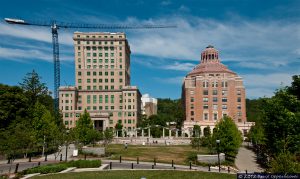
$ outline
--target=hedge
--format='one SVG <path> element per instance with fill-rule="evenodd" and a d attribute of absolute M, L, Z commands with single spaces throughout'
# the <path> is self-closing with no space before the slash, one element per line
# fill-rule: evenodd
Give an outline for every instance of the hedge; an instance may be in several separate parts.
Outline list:
<path fill-rule="evenodd" d="M 69 167 L 85 168 L 97 168 L 101 166 L 101 160 L 79 160 L 75 161 L 71 161 L 65 164 Z"/>
<path fill-rule="evenodd" d="M 52 173 L 56 173 L 64 170 L 70 167 L 83 168 L 97 168 L 101 166 L 101 160 L 79 160 L 75 161 L 72 161 L 55 164 L 49 164 L 44 166 L 40 166 L 24 170 L 21 174 L 26 175 L 26 174 L 39 173 L 43 174 Z"/>

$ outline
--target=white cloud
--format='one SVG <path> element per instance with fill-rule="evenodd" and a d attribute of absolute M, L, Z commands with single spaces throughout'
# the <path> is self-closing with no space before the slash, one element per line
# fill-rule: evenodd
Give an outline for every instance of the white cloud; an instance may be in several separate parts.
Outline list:
<path fill-rule="evenodd" d="M 0 35 L 12 36 L 13 37 L 22 38 L 40 41 L 45 42 L 52 43 L 52 36 L 50 27 L 42 27 L 28 26 L 14 25 L 2 23 L 0 21 Z M 59 33 L 59 42 L 60 44 L 69 45 L 73 45 L 72 34 L 71 32 L 63 31 L 61 30 L 57 33 Z"/>
<path fill-rule="evenodd" d="M 279 65 L 285 65 L 295 60 L 299 57 L 300 35 L 300 25 L 293 23 L 277 21 L 249 21 L 242 19 L 238 19 L 238 21 L 219 21 L 208 19 L 204 19 L 196 17 L 167 17 L 159 19 L 152 19 L 148 21 L 140 21 L 136 19 L 135 22 L 140 24 L 149 22 L 159 24 L 176 24 L 178 28 L 166 29 L 160 29 L 129 32 L 129 41 L 133 53 L 136 54 L 164 58 L 170 58 L 180 60 L 192 60 L 199 61 L 201 51 L 208 45 L 212 43 L 220 52 L 220 56 L 223 61 L 231 60 L 235 59 L 243 67 L 247 62 L 252 68 L 255 63 L 265 61 L 259 65 L 262 68 L 272 68 Z"/>
<path fill-rule="evenodd" d="M 38 59 L 51 62 L 53 61 L 53 57 L 51 52 L 47 52 L 39 50 L 34 50 L 36 49 L 31 50 L 27 49 L 7 48 L 0 47 L 0 58 L 6 59 L 23 62 L 23 63 L 28 61 L 26 60 L 31 60 Z M 69 56 L 61 56 L 60 59 L 62 61 L 68 61 L 73 60 L 73 57 Z"/>
<path fill-rule="evenodd" d="M 274 73 L 270 74 L 250 74 L 242 75 L 244 79 L 246 87 L 247 86 L 253 88 L 258 88 L 262 87 L 266 88 L 267 87 L 272 88 L 276 87 L 279 88 L 281 84 L 282 85 L 285 86 L 290 84 L 292 79 L 292 75 L 294 74 L 282 73 Z"/>
<path fill-rule="evenodd" d="M 173 64 L 171 64 L 163 66 L 160 68 L 172 70 L 183 71 L 191 71 L 196 65 L 192 63 L 182 63 L 176 62 Z"/>
<path fill-rule="evenodd" d="M 171 0 L 163 0 L 160 4 L 164 6 L 168 6 L 168 5 L 172 4 Z"/>
<path fill-rule="evenodd" d="M 247 97 L 250 98 L 256 98 L 265 96 L 269 97 L 273 95 L 276 89 L 290 85 L 292 80 L 292 76 L 298 73 L 272 73 L 270 74 L 247 74 L 241 75 L 244 79 L 244 84 L 246 88 Z"/>
<path fill-rule="evenodd" d="M 179 11 L 185 12 L 189 12 L 191 10 L 189 8 L 183 5 L 182 4 L 179 8 Z"/>
<path fill-rule="evenodd" d="M 179 77 L 164 78 L 154 78 L 155 80 L 161 83 L 165 83 L 172 84 L 181 85 L 183 83 L 184 77 L 182 76 L 177 76 Z"/>

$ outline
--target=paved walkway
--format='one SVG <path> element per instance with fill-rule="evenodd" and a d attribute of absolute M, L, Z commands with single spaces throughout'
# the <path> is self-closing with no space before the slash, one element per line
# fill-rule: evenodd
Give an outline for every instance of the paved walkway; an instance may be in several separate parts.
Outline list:
<path fill-rule="evenodd" d="M 249 172 L 263 172 L 263 170 L 256 162 L 256 154 L 252 151 L 248 149 L 243 146 L 244 147 L 240 147 L 238 153 L 237 157 L 235 161 L 235 163 L 240 172 L 245 172 L 246 169 Z"/>

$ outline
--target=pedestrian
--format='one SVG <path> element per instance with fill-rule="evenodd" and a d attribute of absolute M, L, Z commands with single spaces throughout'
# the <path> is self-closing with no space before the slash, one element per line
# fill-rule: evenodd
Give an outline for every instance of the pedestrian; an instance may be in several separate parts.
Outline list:
<path fill-rule="evenodd" d="M 125 149 L 127 149 L 128 145 L 129 144 L 125 143 Z"/>

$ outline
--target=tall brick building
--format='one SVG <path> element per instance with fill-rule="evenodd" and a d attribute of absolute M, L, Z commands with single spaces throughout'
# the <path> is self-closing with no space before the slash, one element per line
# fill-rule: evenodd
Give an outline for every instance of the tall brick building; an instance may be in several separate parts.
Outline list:
<path fill-rule="evenodd" d="M 59 88 L 59 107 L 63 115 L 64 124 L 68 127 L 75 127 L 77 121 L 80 115 L 85 109 L 89 112 L 94 123 L 94 127 L 99 130 L 103 130 L 108 127 L 113 128 L 117 123 L 121 123 L 126 130 L 130 131 L 136 129 L 136 125 L 141 115 L 141 94 L 136 86 L 130 86 L 130 47 L 124 33 L 107 33 L 99 32 L 91 33 L 75 32 L 73 37 L 74 41 L 75 57 L 75 87 L 65 86 Z"/>
<path fill-rule="evenodd" d="M 201 60 L 199 65 L 198 65 L 185 77 L 182 88 L 182 95 L 184 103 L 185 113 L 185 119 L 183 128 L 186 130 L 190 130 L 195 125 L 200 125 L 202 130 L 209 125 L 212 130 L 215 125 L 223 116 L 228 115 L 234 120 L 239 128 L 245 135 L 253 123 L 246 122 L 245 90 L 242 78 L 228 68 L 220 62 L 219 52 L 214 47 L 210 45 L 201 54 Z"/>

